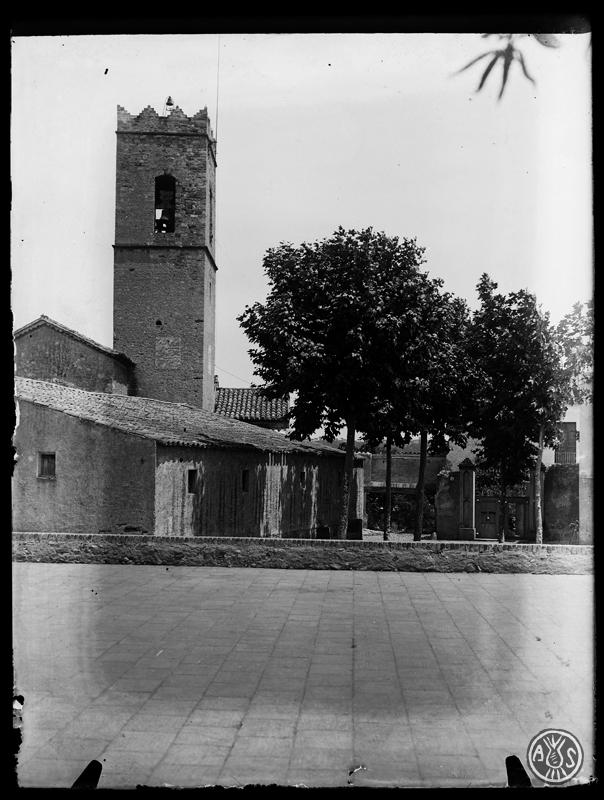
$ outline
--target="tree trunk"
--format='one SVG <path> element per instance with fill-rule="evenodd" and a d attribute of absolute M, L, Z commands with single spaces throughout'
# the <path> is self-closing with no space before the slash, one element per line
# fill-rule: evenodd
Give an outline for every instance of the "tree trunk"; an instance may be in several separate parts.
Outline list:
<path fill-rule="evenodd" d="M 346 539 L 348 526 L 351 489 L 353 474 L 355 437 L 355 427 L 353 422 L 347 420 L 347 433 L 346 450 L 343 481 L 340 515 L 336 537 L 338 539 Z"/>
<path fill-rule="evenodd" d="M 507 522 L 507 487 L 503 482 L 501 486 L 500 505 L 500 530 L 498 538 L 500 542 L 506 542 Z"/>
<path fill-rule="evenodd" d="M 392 481 L 392 457 L 391 453 L 392 443 L 392 435 L 389 433 L 386 440 L 386 481 L 384 507 L 384 520 L 383 537 L 384 541 L 388 541 L 390 537 L 391 525 L 392 499 L 391 485 Z"/>
<path fill-rule="evenodd" d="M 427 429 L 422 429 L 420 433 L 420 458 L 418 479 L 416 489 L 416 503 L 417 507 L 416 520 L 416 525 L 414 535 L 414 541 L 421 541 L 423 529 L 424 503 L 425 475 L 425 470 L 427 458 Z"/>
<path fill-rule="evenodd" d="M 535 469 L 535 495 L 534 499 L 535 505 L 535 542 L 542 545 L 543 539 L 542 499 L 541 496 L 541 469 L 543 450 L 544 427 L 542 424 L 539 429 L 539 438 L 537 459 Z"/>

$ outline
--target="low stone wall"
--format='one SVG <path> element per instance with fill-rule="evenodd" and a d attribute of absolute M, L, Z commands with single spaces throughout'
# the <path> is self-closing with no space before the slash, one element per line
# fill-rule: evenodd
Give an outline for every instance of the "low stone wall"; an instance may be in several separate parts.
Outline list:
<path fill-rule="evenodd" d="M 281 568 L 304 569 L 339 569 L 397 571 L 462 572 L 591 573 L 593 568 L 593 548 L 589 546 L 546 545 L 455 541 L 391 542 L 372 542 L 347 540 L 271 539 L 220 537 L 188 538 L 137 535 L 61 534 L 55 533 L 13 533 L 13 558 L 17 561 L 75 563 L 102 563 Z"/>

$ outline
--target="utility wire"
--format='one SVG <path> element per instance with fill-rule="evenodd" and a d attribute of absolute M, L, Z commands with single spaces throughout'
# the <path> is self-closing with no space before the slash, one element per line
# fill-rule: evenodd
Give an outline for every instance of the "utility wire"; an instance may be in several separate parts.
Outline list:
<path fill-rule="evenodd" d="M 216 108 L 215 137 L 216 145 L 217 147 L 218 133 L 218 121 L 219 99 L 219 79 L 220 57 L 220 34 L 218 34 L 217 57 L 217 71 L 216 94 Z"/>
<path fill-rule="evenodd" d="M 253 388 L 251 383 L 248 380 L 244 379 L 239 376 L 232 373 L 216 364 L 215 363 L 215 368 L 227 374 L 232 377 L 236 378 L 244 383 L 246 383 L 248 387 Z"/>

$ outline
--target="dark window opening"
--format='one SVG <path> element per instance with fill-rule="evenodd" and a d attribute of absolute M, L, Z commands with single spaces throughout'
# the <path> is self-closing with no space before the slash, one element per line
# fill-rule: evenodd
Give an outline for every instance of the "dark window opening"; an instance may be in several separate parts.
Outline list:
<path fill-rule="evenodd" d="M 187 481 L 188 493 L 196 493 L 198 472 L 195 468 L 188 470 Z"/>
<path fill-rule="evenodd" d="M 249 469 L 243 469 L 242 472 L 242 491 L 245 493 L 249 492 Z"/>
<path fill-rule="evenodd" d="M 56 458 L 55 453 L 39 453 L 38 466 L 38 477 L 42 478 L 53 479 L 56 477 Z"/>
<path fill-rule="evenodd" d="M 161 320 L 156 320 L 156 326 L 162 326 L 162 324 Z"/>
<path fill-rule="evenodd" d="M 175 229 L 175 197 L 176 181 L 174 177 L 167 174 L 155 178 L 155 233 L 173 233 Z"/>
<path fill-rule="evenodd" d="M 305 485 L 306 479 L 306 474 L 305 470 L 301 470 L 299 478 L 300 482 L 300 485 Z"/>
<path fill-rule="evenodd" d="M 555 464 L 572 464 L 576 463 L 577 451 L 577 447 L 576 443 L 578 438 L 575 422 L 559 423 L 560 431 L 560 441 L 558 445 L 555 449 Z"/>

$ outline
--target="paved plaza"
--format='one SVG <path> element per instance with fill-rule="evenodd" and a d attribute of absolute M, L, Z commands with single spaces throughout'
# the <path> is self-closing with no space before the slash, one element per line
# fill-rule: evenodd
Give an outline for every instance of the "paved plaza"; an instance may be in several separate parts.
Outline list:
<path fill-rule="evenodd" d="M 528 741 L 543 728 L 561 728 L 576 734 L 586 751 L 582 779 L 592 775 L 593 680 L 592 575 L 448 574 L 111 565 L 15 563 L 13 592 L 16 689 L 25 698 L 18 778 L 21 786 L 69 787 L 92 758 L 103 764 L 99 787 L 242 785 L 249 783 L 303 784 L 309 786 L 505 786 L 505 756 L 517 754 L 525 766 Z"/>

